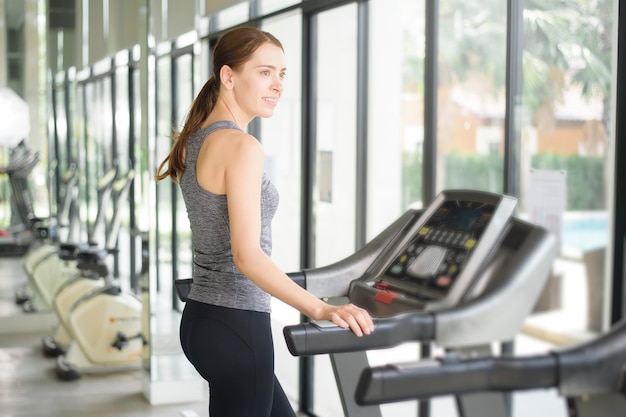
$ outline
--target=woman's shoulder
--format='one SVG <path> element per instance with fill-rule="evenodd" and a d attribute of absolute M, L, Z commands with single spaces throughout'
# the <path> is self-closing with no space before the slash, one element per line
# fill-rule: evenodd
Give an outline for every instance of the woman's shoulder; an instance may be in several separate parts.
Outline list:
<path fill-rule="evenodd" d="M 229 166 L 243 164 L 253 164 L 260 163 L 264 158 L 264 151 L 259 141 L 252 135 L 238 129 L 219 129 L 221 130 L 206 134 L 206 140 L 203 149 L 200 153 L 200 159 L 209 158 L 209 160 L 220 165 Z"/>
<path fill-rule="evenodd" d="M 222 131 L 222 138 L 235 150 L 241 152 L 250 152 L 254 153 L 263 152 L 262 144 L 252 135 L 246 132 L 239 130 L 229 129 Z"/>

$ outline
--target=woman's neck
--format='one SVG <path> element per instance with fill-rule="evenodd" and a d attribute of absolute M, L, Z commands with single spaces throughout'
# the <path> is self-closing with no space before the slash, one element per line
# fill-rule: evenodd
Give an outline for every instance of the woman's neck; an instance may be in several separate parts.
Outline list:
<path fill-rule="evenodd" d="M 240 129 L 245 130 L 251 119 L 245 115 L 239 109 L 239 108 L 233 100 L 228 100 L 228 98 L 220 97 L 217 101 L 213 110 L 207 120 L 210 123 L 221 120 L 228 120 L 234 122 Z"/>

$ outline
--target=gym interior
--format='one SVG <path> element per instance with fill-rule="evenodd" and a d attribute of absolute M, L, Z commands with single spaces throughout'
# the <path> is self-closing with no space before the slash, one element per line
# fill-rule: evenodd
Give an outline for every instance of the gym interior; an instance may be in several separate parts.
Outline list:
<path fill-rule="evenodd" d="M 347 298 L 369 309 L 376 319 L 376 336 L 360 340 L 323 323 L 309 323 L 292 308 L 273 299 L 272 310 L 277 375 L 299 416 L 340 417 L 438 417 L 623 416 L 626 412 L 624 369 L 626 361 L 625 299 L 626 181 L 625 147 L 626 13 L 620 0 L 568 0 L 543 2 L 516 0 L 0 0 L 0 415 L 9 417 L 60 416 L 194 417 L 208 415 L 209 390 L 182 354 L 177 327 L 192 269 L 190 228 L 179 187 L 170 181 L 154 182 L 156 167 L 170 149 L 172 132 L 181 127 L 191 102 L 211 73 L 211 50 L 221 33 L 238 25 L 254 25 L 274 34 L 283 44 L 287 66 L 284 93 L 272 119 L 255 119 L 247 128 L 265 146 L 265 170 L 280 192 L 281 202 L 273 224 L 273 259 L 297 282 L 330 303 Z"/>

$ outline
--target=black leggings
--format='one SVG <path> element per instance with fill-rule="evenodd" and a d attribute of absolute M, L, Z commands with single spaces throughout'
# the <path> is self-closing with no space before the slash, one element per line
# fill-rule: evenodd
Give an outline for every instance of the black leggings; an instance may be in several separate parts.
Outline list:
<path fill-rule="evenodd" d="M 269 314 L 210 305 L 187 299 L 181 320 L 180 333 L 181 345 L 186 356 L 200 374 L 209 384 L 209 417 L 295 417 L 295 414 L 283 390 L 274 374 L 274 353 Z"/>

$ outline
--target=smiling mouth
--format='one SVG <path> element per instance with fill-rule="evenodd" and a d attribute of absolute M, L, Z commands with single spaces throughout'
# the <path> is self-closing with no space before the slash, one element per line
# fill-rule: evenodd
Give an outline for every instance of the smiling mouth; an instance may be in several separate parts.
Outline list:
<path fill-rule="evenodd" d="M 276 105 L 278 102 L 278 98 L 276 98 L 264 97 L 263 100 L 271 104 L 272 104 Z"/>

